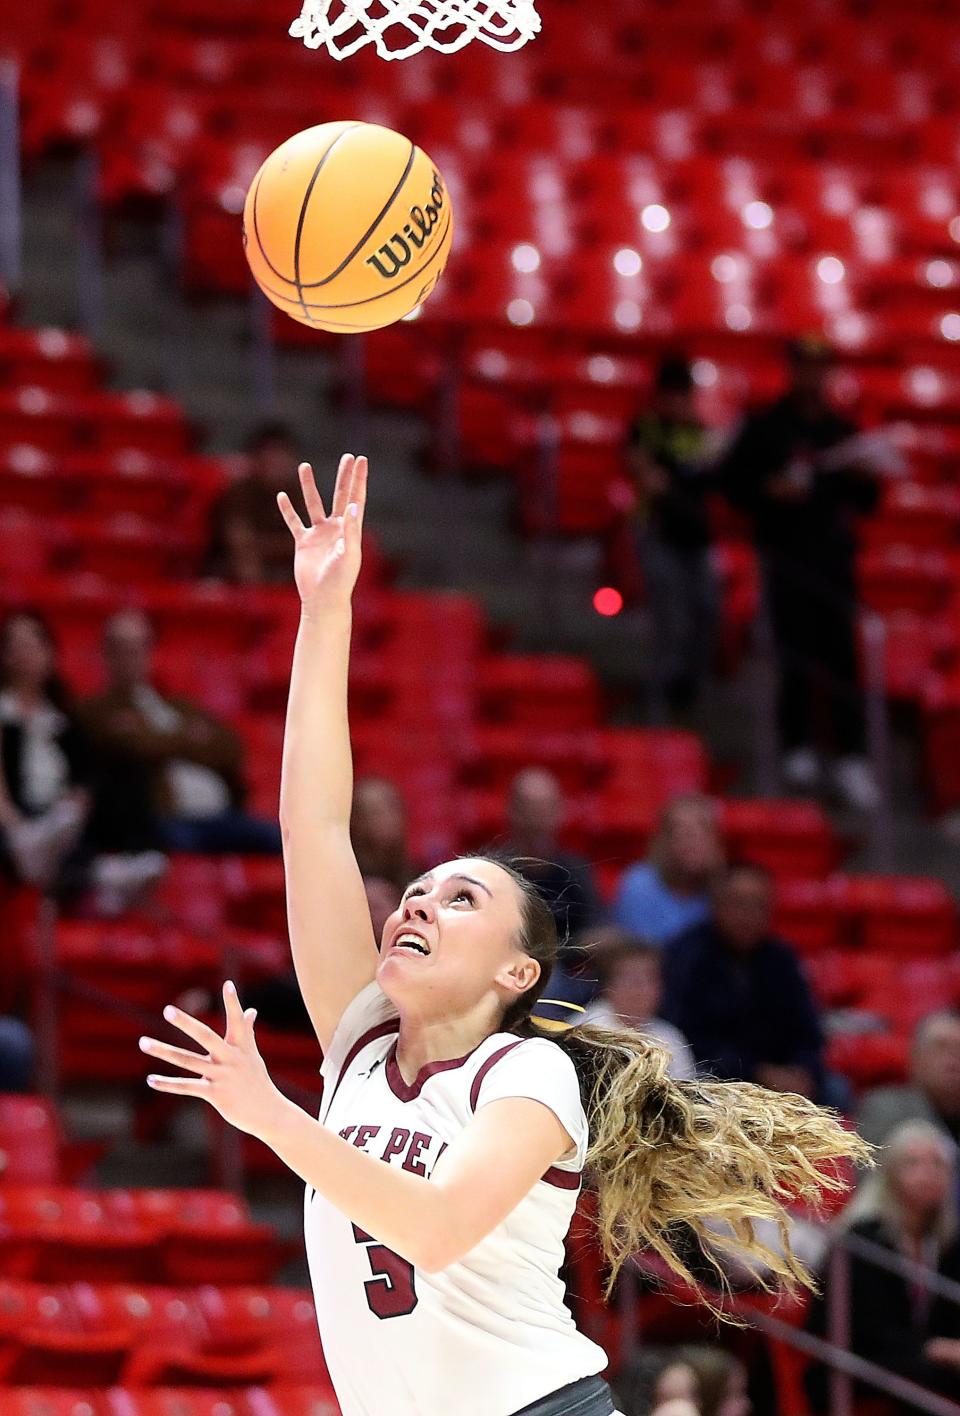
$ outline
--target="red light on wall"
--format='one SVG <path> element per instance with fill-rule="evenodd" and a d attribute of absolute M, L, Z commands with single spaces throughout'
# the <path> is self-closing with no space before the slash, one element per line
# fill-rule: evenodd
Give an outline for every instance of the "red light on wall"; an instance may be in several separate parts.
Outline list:
<path fill-rule="evenodd" d="M 593 607 L 598 614 L 607 617 L 611 617 L 619 614 L 623 607 L 623 598 L 620 592 L 614 587 L 605 586 L 598 589 L 595 593 L 593 599 Z"/>

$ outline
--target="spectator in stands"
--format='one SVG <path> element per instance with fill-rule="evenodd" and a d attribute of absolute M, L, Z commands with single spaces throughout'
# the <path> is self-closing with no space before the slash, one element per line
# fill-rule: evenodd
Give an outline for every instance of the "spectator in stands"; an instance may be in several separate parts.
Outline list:
<path fill-rule="evenodd" d="M 644 1348 L 623 1372 L 615 1384 L 618 1407 L 624 1416 L 700 1416 L 699 1395 L 696 1376 L 692 1368 L 683 1358 L 679 1349 Z"/>
<path fill-rule="evenodd" d="M 589 864 L 584 858 L 564 850 L 558 842 L 566 810 L 561 785 L 552 772 L 539 767 L 530 767 L 519 772 L 511 783 L 508 800 L 508 842 L 501 850 L 510 857 L 520 859 L 524 875 L 532 881 L 554 914 L 563 955 L 565 943 L 582 930 L 596 925 L 602 919 L 603 911 Z"/>
<path fill-rule="evenodd" d="M 821 1099 L 825 1080 L 822 1063 L 823 1035 L 814 999 L 792 948 L 771 933 L 773 891 L 767 871 L 752 865 L 729 866 L 714 887 L 711 916 L 673 941 L 664 951 L 665 990 L 661 1013 L 689 1038 L 698 1067 L 719 1078 L 754 1082 L 775 1090 L 795 1092 Z"/>
<path fill-rule="evenodd" d="M 742 1362 L 721 1347 L 695 1344 L 663 1349 L 647 1349 L 617 1381 L 617 1393 L 624 1416 L 750 1416 L 752 1405 L 747 1393 L 747 1374 Z"/>
<path fill-rule="evenodd" d="M 709 910 L 709 886 L 724 860 L 716 804 L 708 797 L 692 794 L 676 797 L 662 812 L 651 844 L 648 861 L 628 867 L 620 881 L 612 909 L 613 919 L 627 930 L 657 944 L 665 944 L 680 933 L 705 919 Z"/>
<path fill-rule="evenodd" d="M 873 1089 L 863 1098 L 857 1117 L 857 1127 L 864 1138 L 875 1144 L 884 1144 L 895 1129 L 906 1121 L 923 1120 L 938 1126 L 960 1143 L 960 1013 L 945 1010 L 931 1013 L 918 1024 L 912 1042 L 910 1077 L 909 1084 Z"/>
<path fill-rule="evenodd" d="M 63 882 L 69 859 L 75 857 L 89 809 L 90 754 L 57 667 L 55 645 L 47 622 L 35 612 L 20 609 L 8 616 L 0 630 L 0 868 L 11 878 L 44 889 Z"/>
<path fill-rule="evenodd" d="M 240 584 L 287 583 L 290 571 L 289 536 L 277 513 L 276 496 L 279 491 L 285 490 L 299 509 L 303 505 L 296 470 L 300 458 L 290 429 L 278 421 L 257 426 L 246 443 L 247 465 L 245 472 L 223 491 L 211 509 L 209 544 L 205 564 L 206 574 Z"/>
<path fill-rule="evenodd" d="M 406 806 L 399 790 L 391 781 L 370 775 L 358 780 L 354 787 L 350 830 L 354 853 L 364 879 L 373 879 L 388 883 L 398 899 L 409 882 L 419 874 L 419 866 L 412 861 L 409 849 Z"/>
<path fill-rule="evenodd" d="M 865 754 L 864 706 L 858 679 L 855 532 L 857 519 L 874 508 L 878 494 L 875 472 L 878 452 L 876 440 L 856 436 L 856 425 L 832 408 L 827 391 L 834 355 L 827 345 L 810 337 L 789 345 L 789 386 L 783 397 L 746 418 L 726 458 L 724 480 L 731 501 L 752 516 L 757 544 L 763 559 L 766 596 L 779 672 L 779 723 L 785 782 L 795 790 L 816 790 L 823 772 L 815 728 L 820 719 L 815 698 L 822 694 L 836 758 L 832 780 L 846 802 L 855 809 L 870 810 L 877 804 L 877 787 Z"/>
<path fill-rule="evenodd" d="M 956 1202 L 956 1147 L 939 1129 L 925 1121 L 911 1121 L 892 1132 L 879 1169 L 863 1179 L 856 1195 L 838 1220 L 836 1242 L 842 1245 L 845 1236 L 914 1262 L 952 1282 L 960 1282 L 960 1248 Z M 903 1275 L 878 1266 L 863 1252 L 849 1252 L 849 1314 L 850 1351 L 941 1395 L 960 1401 L 960 1306 L 929 1290 L 912 1275 Z M 833 1274 L 829 1259 L 824 1266 L 821 1296 L 814 1301 L 809 1320 L 812 1331 L 827 1336 Z M 810 1394 L 817 1411 L 829 1411 L 826 1372 L 819 1365 L 810 1371 Z M 923 1409 L 906 1402 L 899 1410 Z"/>
<path fill-rule="evenodd" d="M 612 1027 L 624 1025 L 641 1031 L 667 1051 L 671 1056 L 670 1075 L 678 1079 L 692 1079 L 696 1073 L 693 1055 L 687 1040 L 679 1030 L 659 1016 L 662 993 L 662 949 L 616 926 L 603 926 L 578 937 L 577 945 L 586 955 L 585 970 L 597 980 L 597 992 L 586 1010 L 584 1021 Z"/>
<path fill-rule="evenodd" d="M 96 824 L 102 850 L 144 849 L 155 844 L 166 850 L 205 853 L 277 853 L 281 850 L 279 824 L 247 814 L 243 808 L 242 746 L 235 732 L 188 700 L 167 698 L 153 685 L 151 673 L 152 627 L 142 612 L 127 609 L 109 619 L 104 636 L 106 689 L 83 706 L 85 728 L 99 756 L 100 788 Z"/>
<path fill-rule="evenodd" d="M 30 1028 L 20 1018 L 0 1015 L 0 1093 L 24 1093 L 33 1090 L 35 1067 L 35 1044 Z"/>
<path fill-rule="evenodd" d="M 712 486 L 713 457 L 706 429 L 695 411 L 693 378 L 687 359 L 674 355 L 664 357 L 656 373 L 650 407 L 634 423 L 630 431 L 629 466 L 636 490 L 637 545 L 654 630 L 653 683 L 658 717 L 665 706 L 675 713 L 690 709 L 711 667 L 718 610 L 718 590 L 710 554 L 711 532 L 707 495 Z"/>

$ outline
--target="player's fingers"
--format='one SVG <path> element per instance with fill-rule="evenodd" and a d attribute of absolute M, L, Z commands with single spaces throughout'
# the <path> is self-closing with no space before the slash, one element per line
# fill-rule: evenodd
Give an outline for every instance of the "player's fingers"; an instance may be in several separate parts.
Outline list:
<path fill-rule="evenodd" d="M 298 476 L 308 515 L 312 524 L 316 525 L 324 521 L 326 517 L 321 497 L 317 488 L 313 471 L 310 463 L 302 462 L 298 468 Z"/>
<path fill-rule="evenodd" d="M 205 1054 L 198 1054 L 186 1049 L 180 1048 L 149 1037 L 141 1037 L 139 1041 L 140 1050 L 152 1057 L 206 1077 L 216 1064 Z"/>
<path fill-rule="evenodd" d="M 298 541 L 306 529 L 292 504 L 288 495 L 284 491 L 277 494 L 277 504 L 282 516 L 295 541 Z"/>
<path fill-rule="evenodd" d="M 228 1054 L 226 1041 L 204 1023 L 172 1005 L 168 1005 L 163 1011 L 164 1019 L 189 1036 L 210 1054 L 215 1060 L 224 1060 Z"/>
<path fill-rule="evenodd" d="M 168 1093 L 205 1099 L 209 1099 L 210 1080 L 203 1078 L 191 1078 L 169 1077 L 150 1074 L 146 1079 L 148 1086 L 155 1090 Z"/>
<path fill-rule="evenodd" d="M 357 517 L 358 527 L 362 529 L 367 496 L 368 459 L 365 455 L 356 459 L 350 490 L 350 502 L 357 505 L 358 509 Z"/>
<path fill-rule="evenodd" d="M 331 510 L 331 515 L 335 517 L 343 517 L 350 495 L 352 476 L 356 460 L 352 454 L 347 453 L 342 456 L 339 463 Z"/>
<path fill-rule="evenodd" d="M 222 993 L 226 1020 L 226 1031 L 225 1036 L 228 1043 L 236 1045 L 243 1041 L 245 1036 L 244 1021 L 244 1013 L 239 1001 L 236 988 L 232 981 L 228 980 L 223 983 Z"/>

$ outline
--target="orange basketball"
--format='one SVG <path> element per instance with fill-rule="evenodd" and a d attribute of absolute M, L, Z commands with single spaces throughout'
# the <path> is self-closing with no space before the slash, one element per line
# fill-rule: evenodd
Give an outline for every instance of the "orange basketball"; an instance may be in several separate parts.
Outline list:
<path fill-rule="evenodd" d="M 406 316 L 428 297 L 444 268 L 452 243 L 453 221 L 449 192 L 430 158 L 406 137 L 382 126 L 343 120 L 312 127 L 289 138 L 266 159 L 252 182 L 244 204 L 243 235 L 246 258 L 261 290 L 277 307 L 300 322 L 329 331 L 360 332 L 386 326 Z"/>

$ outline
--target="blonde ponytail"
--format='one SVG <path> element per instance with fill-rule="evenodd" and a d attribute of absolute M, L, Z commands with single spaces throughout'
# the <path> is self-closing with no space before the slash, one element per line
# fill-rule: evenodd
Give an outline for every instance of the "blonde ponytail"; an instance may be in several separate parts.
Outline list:
<path fill-rule="evenodd" d="M 671 1080 L 666 1051 L 636 1031 L 583 1024 L 563 1028 L 542 996 L 557 954 L 557 932 L 550 910 L 515 862 L 487 856 L 515 879 L 522 896 L 521 948 L 542 965 L 539 981 L 507 1010 L 500 1027 L 522 1037 L 546 1037 L 567 1051 L 576 1066 L 590 1134 L 586 1179 L 598 1195 L 598 1237 L 609 1265 L 608 1296 L 624 1262 L 638 1250 L 651 1250 L 719 1316 L 734 1321 L 698 1283 L 688 1264 L 692 1236 L 715 1273 L 721 1293 L 728 1286 L 721 1260 L 725 1254 L 757 1262 L 759 1282 L 793 1291 L 815 1283 L 791 1247 L 787 1204 L 819 1205 L 825 1195 L 847 1190 L 841 1163 L 871 1164 L 871 1148 L 834 1113 L 798 1095 L 775 1092 L 748 1083 Z M 774 1248 L 757 1236 L 756 1221 L 772 1221 L 780 1242 Z"/>
<path fill-rule="evenodd" d="M 774 1092 L 748 1083 L 673 1080 L 667 1073 L 667 1051 L 635 1031 L 582 1025 L 561 1034 L 546 1034 L 572 1056 L 580 1078 L 589 1125 L 588 1180 L 598 1195 L 598 1237 L 610 1266 L 608 1294 L 624 1261 L 639 1250 L 651 1250 L 683 1281 L 699 1289 L 686 1257 L 691 1233 L 714 1269 L 720 1289 L 727 1287 L 721 1260 L 723 1253 L 754 1260 L 789 1291 L 814 1287 L 813 1279 L 791 1248 L 787 1203 L 819 1204 L 825 1193 L 843 1192 L 847 1187 L 837 1162 L 870 1163 L 871 1148 L 835 1114 L 798 1095 Z M 757 1220 L 771 1220 L 778 1230 L 780 1245 L 773 1248 L 756 1235 Z M 530 1036 L 539 1032 L 532 1020 L 523 1030 Z"/>

